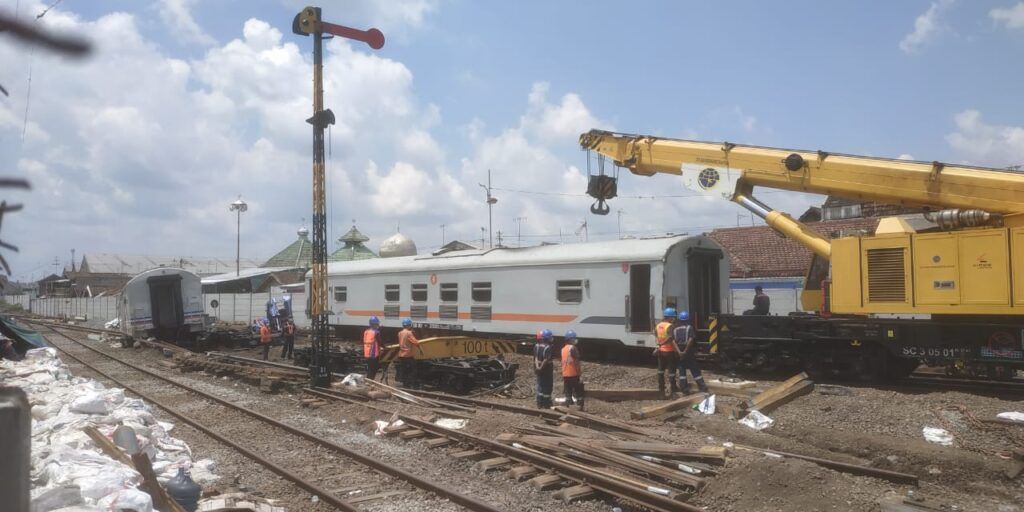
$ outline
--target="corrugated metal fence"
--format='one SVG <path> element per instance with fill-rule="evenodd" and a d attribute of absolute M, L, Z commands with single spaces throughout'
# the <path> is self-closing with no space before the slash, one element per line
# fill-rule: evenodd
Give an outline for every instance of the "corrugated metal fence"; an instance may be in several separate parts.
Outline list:
<path fill-rule="evenodd" d="M 84 317 L 94 323 L 104 323 L 117 317 L 117 297 L 77 298 L 56 297 L 52 298 L 31 298 L 26 295 L 3 295 L 3 301 L 8 304 L 19 305 L 25 310 L 46 317 Z M 270 293 L 252 293 L 248 294 L 204 294 L 203 301 L 206 314 L 213 318 L 232 323 L 251 323 L 253 319 L 265 316 L 265 306 L 271 295 Z M 306 302 L 305 293 L 292 294 L 292 304 L 296 325 L 300 327 L 309 327 L 309 322 L 305 314 Z M 217 309 L 210 306 L 213 299 L 219 303 Z"/>

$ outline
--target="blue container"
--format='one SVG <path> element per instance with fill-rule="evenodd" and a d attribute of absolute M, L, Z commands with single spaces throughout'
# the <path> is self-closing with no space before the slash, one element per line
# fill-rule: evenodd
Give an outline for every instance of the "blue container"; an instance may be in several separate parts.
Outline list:
<path fill-rule="evenodd" d="M 198 503 L 201 493 L 201 486 L 192 480 L 184 468 L 179 468 L 177 475 L 168 481 L 165 487 L 169 495 L 183 508 L 188 512 L 194 512 L 198 507 Z"/>

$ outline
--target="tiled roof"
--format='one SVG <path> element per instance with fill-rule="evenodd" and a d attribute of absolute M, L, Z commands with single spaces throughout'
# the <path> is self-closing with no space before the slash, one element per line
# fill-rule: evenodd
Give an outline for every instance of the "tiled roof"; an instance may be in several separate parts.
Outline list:
<path fill-rule="evenodd" d="M 308 237 L 308 232 L 304 229 L 300 229 L 298 239 L 273 256 L 264 263 L 261 267 L 292 267 L 311 268 L 312 250 L 311 242 Z"/>
<path fill-rule="evenodd" d="M 345 245 L 328 256 L 328 262 L 343 261 L 350 261 L 376 258 L 379 256 L 363 244 L 371 239 L 363 234 L 353 225 L 348 232 L 337 240 Z"/>
<path fill-rule="evenodd" d="M 727 251 L 730 265 L 730 277 L 736 278 L 759 277 L 801 277 L 805 275 L 811 260 L 811 252 L 801 244 L 779 234 L 768 226 L 745 227 L 717 229 L 707 234 Z M 808 226 L 829 239 L 842 233 L 849 234 L 858 231 L 872 233 L 878 224 L 879 218 L 858 218 L 808 223 Z"/>

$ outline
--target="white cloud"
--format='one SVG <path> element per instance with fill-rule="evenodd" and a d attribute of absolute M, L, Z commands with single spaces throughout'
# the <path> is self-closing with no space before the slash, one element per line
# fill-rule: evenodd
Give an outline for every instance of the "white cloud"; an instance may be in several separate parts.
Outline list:
<path fill-rule="evenodd" d="M 947 142 L 954 148 L 975 164 L 997 167 L 1004 167 L 1024 163 L 1024 127 L 992 125 L 984 122 L 980 111 L 969 109 L 956 114 L 954 118 L 957 131 L 946 136 Z"/>
<path fill-rule="evenodd" d="M 183 43 L 196 44 L 207 46 L 215 44 L 216 40 L 202 29 L 193 17 L 191 9 L 196 0 L 160 0 L 158 9 L 160 16 L 172 37 Z"/>
<path fill-rule="evenodd" d="M 1002 24 L 1011 29 L 1024 28 L 1024 2 L 1019 2 L 1011 7 L 1003 8 L 995 8 L 990 11 L 989 15 L 996 24 Z"/>
<path fill-rule="evenodd" d="M 927 11 L 916 18 L 914 24 L 914 30 L 906 35 L 899 43 L 900 48 L 904 53 L 911 54 L 916 53 L 921 47 L 927 43 L 941 31 L 942 27 L 940 18 L 943 12 L 953 4 L 955 0 L 938 0 L 931 3 Z"/>
<path fill-rule="evenodd" d="M 902 160 L 914 161 L 915 159 L 913 155 L 906 153 L 901 153 L 897 158 L 897 159 Z"/>

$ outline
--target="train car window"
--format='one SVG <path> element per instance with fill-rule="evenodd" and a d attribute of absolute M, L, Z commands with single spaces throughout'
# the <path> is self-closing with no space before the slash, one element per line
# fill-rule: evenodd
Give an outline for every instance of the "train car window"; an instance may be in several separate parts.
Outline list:
<path fill-rule="evenodd" d="M 471 293 L 473 302 L 490 302 L 492 294 L 491 289 L 491 282 L 472 282 Z"/>
<path fill-rule="evenodd" d="M 334 289 L 334 300 L 337 302 L 347 302 L 347 286 L 335 286 Z"/>
<path fill-rule="evenodd" d="M 411 295 L 412 301 L 417 302 L 426 302 L 428 295 L 427 288 L 427 284 L 411 284 Z"/>
<path fill-rule="evenodd" d="M 440 288 L 440 297 L 442 301 L 449 302 L 458 302 L 458 283 L 441 283 Z"/>
<path fill-rule="evenodd" d="M 578 304 L 582 302 L 583 294 L 583 285 L 582 280 L 560 280 L 556 282 L 556 298 L 558 303 Z"/>
<path fill-rule="evenodd" d="M 400 285 L 396 284 L 385 285 L 385 302 L 400 302 Z"/>

